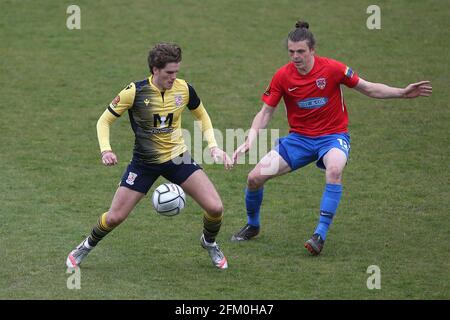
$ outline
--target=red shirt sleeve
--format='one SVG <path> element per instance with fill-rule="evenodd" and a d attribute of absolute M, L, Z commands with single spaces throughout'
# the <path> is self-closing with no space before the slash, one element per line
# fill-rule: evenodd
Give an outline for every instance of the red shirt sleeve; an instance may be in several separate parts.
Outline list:
<path fill-rule="evenodd" d="M 283 90 L 281 85 L 282 77 L 282 71 L 280 68 L 274 75 L 271 81 L 271 82 L 263 94 L 261 98 L 261 100 L 271 107 L 277 107 L 278 104 L 280 100 L 283 95 Z"/>
<path fill-rule="evenodd" d="M 342 83 L 348 87 L 352 88 L 357 85 L 358 81 L 359 81 L 359 77 L 355 71 L 354 71 L 348 66 L 340 62 L 333 60 L 332 59 L 334 67 L 337 68 L 338 82 Z"/>

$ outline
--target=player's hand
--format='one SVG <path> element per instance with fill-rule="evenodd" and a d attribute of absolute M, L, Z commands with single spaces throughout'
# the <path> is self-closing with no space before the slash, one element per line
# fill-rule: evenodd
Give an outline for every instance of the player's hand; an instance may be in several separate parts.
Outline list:
<path fill-rule="evenodd" d="M 102 163 L 106 166 L 112 166 L 118 163 L 117 156 L 111 151 L 105 151 L 101 153 L 102 159 Z"/>
<path fill-rule="evenodd" d="M 245 142 L 237 148 L 233 154 L 232 158 L 233 162 L 233 164 L 236 164 L 238 157 L 246 153 L 249 149 L 249 144 L 246 142 Z"/>
<path fill-rule="evenodd" d="M 415 98 L 421 96 L 429 97 L 432 93 L 432 89 L 431 82 L 429 81 L 420 81 L 422 82 L 414 83 L 409 85 L 404 89 L 403 96 L 405 98 Z"/>
<path fill-rule="evenodd" d="M 211 156 L 217 164 L 220 160 L 222 160 L 224 165 L 225 169 L 230 169 L 233 167 L 233 163 L 227 153 L 217 147 L 210 148 Z"/>

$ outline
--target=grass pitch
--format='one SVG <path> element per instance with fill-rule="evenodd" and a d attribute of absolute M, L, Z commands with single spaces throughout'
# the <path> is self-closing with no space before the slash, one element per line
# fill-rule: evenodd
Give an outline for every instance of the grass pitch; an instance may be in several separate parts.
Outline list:
<path fill-rule="evenodd" d="M 369 30 L 366 26 L 368 1 L 174 1 L 76 1 L 81 10 L 81 30 L 68 30 L 66 24 L 68 3 L 59 1 L 3 0 L 0 5 L 0 91 L 1 95 L 0 138 L 0 299 L 446 299 L 450 299 L 449 144 L 449 43 L 450 35 L 449 4 L 445 1 L 378 1 L 381 11 L 381 30 Z M 154 214 L 149 200 L 141 202 L 125 223 L 115 230 L 90 254 L 81 269 L 81 290 L 68 290 L 65 263 L 67 253 L 87 235 L 100 214 L 107 210 L 118 182 L 131 156 L 133 137 L 126 115 L 113 125 L 111 141 L 121 163 L 109 169 L 101 165 L 95 129 L 96 121 L 107 105 L 127 83 L 147 77 L 147 51 L 155 43 L 161 41 L 178 42 L 185 52 L 180 76 L 193 84 L 204 103 L 216 129 L 242 128 L 246 130 L 261 106 L 260 97 L 275 71 L 288 60 L 283 40 L 298 18 L 308 21 L 317 40 L 317 54 L 343 61 L 368 80 L 399 86 L 425 79 L 433 81 L 433 97 L 413 100 L 374 100 L 344 88 L 350 118 L 351 156 L 345 172 L 343 197 L 322 255 L 310 258 L 303 246 L 316 226 L 325 176 L 313 165 L 270 182 L 266 186 L 262 214 L 262 232 L 257 240 L 241 244 L 231 243 L 229 239 L 245 222 L 243 192 L 247 175 L 253 166 L 244 164 L 226 173 L 220 165 L 204 165 L 205 170 L 217 187 L 225 205 L 225 219 L 218 240 L 229 261 L 229 269 L 222 273 L 214 269 L 198 242 L 202 226 L 200 209 L 190 198 L 184 213 L 170 219 Z M 381 289 L 369 290 L 366 285 L 370 265 L 379 265 L 381 272 Z M 283 110 L 278 110 L 269 127 L 287 134 L 287 123 Z M 192 131 L 192 118 L 187 110 L 183 125 Z"/>

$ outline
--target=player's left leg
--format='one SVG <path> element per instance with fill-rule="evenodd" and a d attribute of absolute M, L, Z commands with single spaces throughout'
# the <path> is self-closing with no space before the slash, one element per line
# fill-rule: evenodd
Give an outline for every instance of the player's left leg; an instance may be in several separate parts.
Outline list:
<path fill-rule="evenodd" d="M 203 232 L 201 238 L 202 247 L 208 251 L 214 265 L 221 269 L 227 269 L 227 261 L 216 242 L 215 238 L 219 232 L 222 221 L 223 206 L 220 198 L 214 186 L 198 164 L 197 165 L 188 152 L 185 153 L 173 159 L 171 164 L 168 164 L 165 171 L 162 175 L 168 180 L 181 186 L 186 193 L 190 196 L 204 209 L 203 226 Z"/>
<path fill-rule="evenodd" d="M 206 174 L 201 170 L 197 170 L 189 176 L 181 185 L 184 191 L 191 197 L 205 210 L 203 218 L 203 233 L 201 237 L 201 246 L 207 250 L 215 266 L 220 269 L 225 269 L 228 267 L 227 260 L 217 244 L 215 240 L 221 226 L 223 217 L 223 205 L 219 195 L 214 186 Z"/>
<path fill-rule="evenodd" d="M 338 207 L 342 193 L 342 176 L 347 160 L 347 156 L 341 149 L 333 148 L 324 156 L 323 160 L 325 168 L 326 184 L 322 197 L 320 208 L 320 220 L 315 232 L 317 233 L 325 240 L 330 225 Z"/>
<path fill-rule="evenodd" d="M 322 197 L 320 208 L 320 216 L 318 225 L 312 237 L 305 244 L 305 246 L 311 254 L 318 255 L 322 250 L 330 226 L 336 213 L 342 194 L 342 174 L 348 159 L 349 145 L 350 147 L 348 136 L 336 137 L 336 135 L 332 135 L 329 142 L 325 142 L 325 147 L 322 147 L 321 152 L 327 152 L 318 160 L 318 167 L 325 167 L 326 185 Z"/>
<path fill-rule="evenodd" d="M 206 240 L 209 242 L 214 242 L 217 235 L 220 229 L 223 213 L 223 207 L 222 202 L 214 186 L 203 170 L 197 170 L 185 181 L 181 185 L 184 191 L 196 201 L 205 212 L 204 217 L 204 228 L 203 232 Z"/>

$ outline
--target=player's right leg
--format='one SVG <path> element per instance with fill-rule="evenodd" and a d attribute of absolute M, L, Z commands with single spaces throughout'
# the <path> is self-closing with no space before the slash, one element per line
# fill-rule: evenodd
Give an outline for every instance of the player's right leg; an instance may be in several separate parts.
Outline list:
<path fill-rule="evenodd" d="M 249 240 L 259 234 L 260 226 L 260 209 L 263 198 L 264 184 L 270 179 L 287 173 L 291 171 L 291 167 L 278 151 L 272 150 L 267 154 L 266 154 L 249 174 L 247 181 L 247 187 L 245 193 L 245 199 L 247 214 L 247 224 L 242 227 L 237 233 L 232 236 L 231 241 L 244 241 Z"/>
<path fill-rule="evenodd" d="M 117 190 L 115 195 L 112 201 L 111 208 L 100 216 L 96 224 L 93 228 L 90 235 L 84 240 L 73 250 L 69 254 L 66 261 L 67 267 L 72 268 L 79 266 L 84 259 L 95 246 L 108 234 L 117 226 L 126 219 L 135 206 L 142 198 L 146 194 L 120 186 Z"/>
<path fill-rule="evenodd" d="M 78 267 L 83 260 L 94 247 L 108 234 L 117 226 L 126 219 L 138 202 L 143 198 L 159 175 L 158 167 L 147 166 L 139 163 L 133 160 L 128 166 L 123 176 L 119 187 L 116 192 L 112 201 L 110 209 L 99 217 L 97 223 L 93 228 L 90 235 L 84 240 L 73 250 L 69 254 L 66 261 L 66 265 L 70 268 Z"/>

